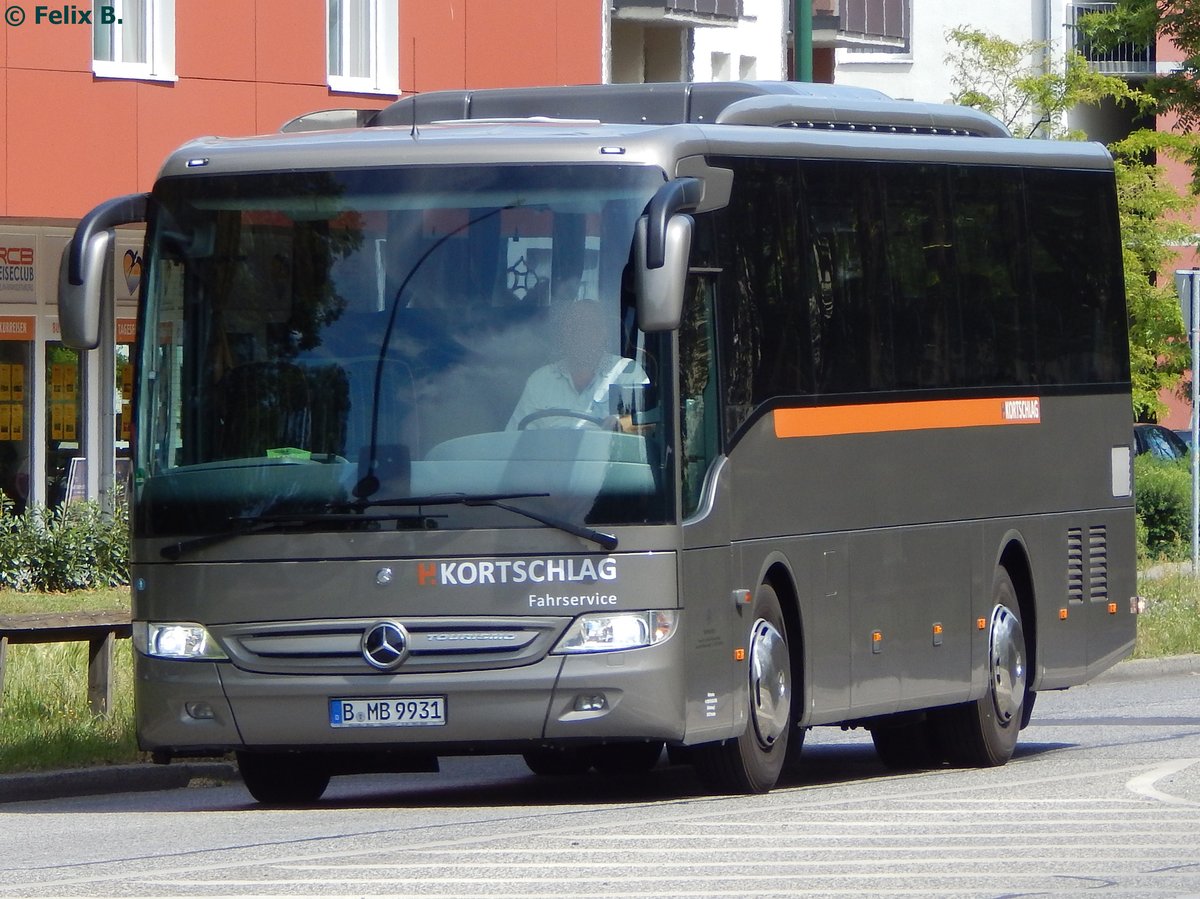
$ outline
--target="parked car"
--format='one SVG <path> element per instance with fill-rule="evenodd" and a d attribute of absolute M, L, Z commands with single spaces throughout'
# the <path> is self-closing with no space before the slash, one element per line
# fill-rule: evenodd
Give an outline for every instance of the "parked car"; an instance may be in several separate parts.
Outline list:
<path fill-rule="evenodd" d="M 1135 447 L 1138 454 L 1149 453 L 1159 458 L 1170 460 L 1186 458 L 1189 451 L 1188 444 L 1175 432 L 1163 426 L 1154 424 L 1136 424 L 1134 428 Z"/>

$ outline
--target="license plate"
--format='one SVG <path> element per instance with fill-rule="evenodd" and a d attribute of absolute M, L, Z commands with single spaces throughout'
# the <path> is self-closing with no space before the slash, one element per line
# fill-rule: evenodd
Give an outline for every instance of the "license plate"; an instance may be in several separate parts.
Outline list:
<path fill-rule="evenodd" d="M 409 697 L 336 698 L 329 701 L 330 727 L 407 727 L 440 726 L 445 725 L 446 705 L 445 697 L 439 696 Z"/>

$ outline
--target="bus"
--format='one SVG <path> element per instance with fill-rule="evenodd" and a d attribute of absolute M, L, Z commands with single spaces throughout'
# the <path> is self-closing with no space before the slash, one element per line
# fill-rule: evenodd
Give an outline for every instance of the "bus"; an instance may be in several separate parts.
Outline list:
<path fill-rule="evenodd" d="M 690 764 L 714 792 L 765 792 L 797 764 L 810 727 L 866 728 L 889 769 L 1005 764 L 1040 692 L 1081 684 L 1131 652 L 1136 620 L 1130 376 L 1120 242 L 1112 160 L 1099 144 L 1016 140 L 994 119 L 968 108 L 894 101 L 875 91 L 798 83 L 739 82 L 449 91 L 404 98 L 373 114 L 323 111 L 269 136 L 196 139 L 168 157 L 151 192 L 108 200 L 81 221 L 60 268 L 62 338 L 74 347 L 97 348 L 112 310 L 105 278 L 114 227 L 145 222 L 145 270 L 138 314 L 131 567 L 138 742 L 156 760 L 234 753 L 249 793 L 265 804 L 317 801 L 335 774 L 437 770 L 439 757 L 519 753 L 537 776 L 641 772 L 662 764 Z"/>

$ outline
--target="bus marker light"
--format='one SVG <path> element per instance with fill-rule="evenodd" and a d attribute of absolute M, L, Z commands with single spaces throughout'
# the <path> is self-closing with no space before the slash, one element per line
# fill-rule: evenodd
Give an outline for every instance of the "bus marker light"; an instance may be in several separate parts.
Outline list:
<path fill-rule="evenodd" d="M 977 629 L 981 631 L 986 629 L 987 625 L 987 619 L 983 618 L 978 618 L 976 623 Z"/>
<path fill-rule="evenodd" d="M 1111 615 L 1115 615 L 1117 612 L 1117 602 L 1109 602 L 1108 605 L 1108 613 Z"/>
<path fill-rule="evenodd" d="M 941 623 L 934 623 L 932 627 L 933 643 L 934 646 L 939 646 L 943 644 L 943 627 Z"/>
<path fill-rule="evenodd" d="M 740 662 L 745 661 L 746 657 L 746 652 L 745 648 L 738 647 L 734 651 L 734 660 Z"/>
<path fill-rule="evenodd" d="M 881 631 L 875 630 L 872 634 L 872 652 L 876 654 L 881 653 L 882 647 L 883 636 Z"/>
<path fill-rule="evenodd" d="M 1067 608 L 1061 608 L 1059 611 L 1059 619 L 1064 621 L 1068 619 L 1069 615 L 1069 612 Z"/>
<path fill-rule="evenodd" d="M 732 594 L 735 606 L 748 606 L 752 604 L 753 595 L 751 591 L 747 589 L 735 589 Z"/>

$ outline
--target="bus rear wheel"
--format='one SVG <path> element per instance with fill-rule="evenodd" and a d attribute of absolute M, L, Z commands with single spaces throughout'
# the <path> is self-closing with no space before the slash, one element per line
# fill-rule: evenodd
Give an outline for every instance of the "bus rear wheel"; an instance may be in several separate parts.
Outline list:
<path fill-rule="evenodd" d="M 777 595 L 769 584 L 758 587 L 751 612 L 753 624 L 750 633 L 747 659 L 749 709 L 747 727 L 740 737 L 695 747 L 694 762 L 703 780 L 712 788 L 726 793 L 761 793 L 769 791 L 778 781 L 788 754 L 788 745 L 792 724 L 793 683 L 786 627 Z"/>
<path fill-rule="evenodd" d="M 261 804 L 275 806 L 294 806 L 310 804 L 319 800 L 327 788 L 330 780 L 330 773 L 328 767 L 301 753 L 261 752 L 237 752 L 237 759 L 239 772 L 248 791 Z"/>
<path fill-rule="evenodd" d="M 963 767 L 995 767 L 1005 764 L 1014 752 L 1027 701 L 1027 652 L 1016 593 L 1008 572 L 1000 567 L 993 580 L 993 610 L 990 622 L 988 650 L 988 690 L 978 700 L 942 710 L 938 717 L 938 729 L 942 747 L 951 763 Z"/>

